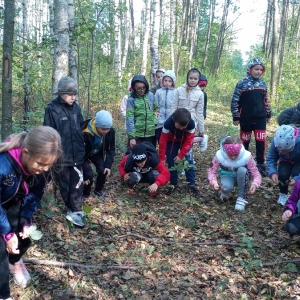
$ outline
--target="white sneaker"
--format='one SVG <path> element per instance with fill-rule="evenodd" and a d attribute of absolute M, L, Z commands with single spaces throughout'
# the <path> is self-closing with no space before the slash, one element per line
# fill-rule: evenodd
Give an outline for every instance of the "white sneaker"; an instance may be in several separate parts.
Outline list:
<path fill-rule="evenodd" d="M 283 206 L 285 205 L 288 199 L 288 198 L 287 194 L 280 193 L 279 196 L 277 203 L 281 204 Z"/>
<path fill-rule="evenodd" d="M 82 219 L 85 215 L 86 214 L 82 211 L 75 212 L 69 211 L 68 210 L 66 217 L 66 219 L 73 223 L 75 225 L 81 228 L 82 228 L 86 225 L 85 224 Z"/>
<path fill-rule="evenodd" d="M 244 199 L 240 197 L 238 197 L 236 201 L 235 208 L 235 210 L 244 210 L 246 205 L 247 204 L 249 204 L 247 203 L 249 202 Z"/>
<path fill-rule="evenodd" d="M 199 143 L 200 145 L 200 152 L 205 152 L 207 148 L 208 144 L 208 135 L 204 135 L 203 140 Z"/>
<path fill-rule="evenodd" d="M 14 280 L 15 283 L 23 288 L 26 288 L 28 283 L 29 282 L 31 278 L 21 258 L 20 260 L 13 265 L 11 264 L 9 264 L 9 268 L 11 273 L 13 274 Z"/>

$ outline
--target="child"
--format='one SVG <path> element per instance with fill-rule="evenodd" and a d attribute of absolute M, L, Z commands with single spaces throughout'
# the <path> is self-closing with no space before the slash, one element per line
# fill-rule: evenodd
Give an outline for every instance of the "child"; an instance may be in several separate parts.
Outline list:
<path fill-rule="evenodd" d="M 300 126 L 300 103 L 298 103 L 297 106 L 292 107 L 288 108 L 281 112 L 277 119 L 279 125 L 289 125 L 291 124 Z"/>
<path fill-rule="evenodd" d="M 191 113 L 187 109 L 183 108 L 179 108 L 165 121 L 159 143 L 159 155 L 160 159 L 164 161 L 167 157 L 168 168 L 171 169 L 174 165 L 185 157 L 191 166 L 193 163 L 193 159 L 192 155 L 187 155 L 192 145 L 194 137 L 195 127 L 195 123 L 191 117 Z M 190 191 L 196 196 L 198 196 L 199 192 L 195 185 L 195 170 L 193 166 L 185 170 L 186 177 Z M 178 183 L 178 174 L 177 170 L 170 171 L 171 176 L 170 181 L 171 187 L 167 190 L 166 195 L 170 195 L 176 191 Z"/>
<path fill-rule="evenodd" d="M 82 166 L 84 163 L 85 151 L 83 135 L 81 128 L 81 123 L 84 121 L 81 113 L 81 109 L 75 101 L 77 92 L 77 83 L 70 77 L 62 77 L 58 83 L 58 97 L 48 104 L 45 111 L 44 122 L 44 126 L 49 126 L 57 130 L 61 137 L 64 153 L 64 159 L 58 163 L 62 166 L 62 171 L 57 174 L 56 175 L 62 197 L 68 209 L 66 219 L 68 220 L 78 227 L 84 227 L 82 205 L 83 178 L 82 171 Z"/>
<path fill-rule="evenodd" d="M 158 123 L 155 130 L 156 140 L 158 143 L 162 131 L 163 125 L 166 120 L 170 114 L 172 102 L 173 101 L 176 81 L 176 77 L 174 71 L 170 70 L 168 70 L 163 74 L 162 79 L 162 88 L 161 88 L 156 92 L 155 97 L 155 105 L 159 107 L 158 114 Z"/>
<path fill-rule="evenodd" d="M 128 95 L 125 95 L 122 100 L 119 108 L 120 109 L 120 113 L 123 118 L 124 118 L 125 122 L 125 126 L 124 127 L 126 131 L 126 109 L 127 105 Z M 128 88 L 127 86 L 128 93 L 131 93 L 132 92 L 131 83 L 132 79 L 130 79 L 128 83 Z"/>
<path fill-rule="evenodd" d="M 229 196 L 235 185 L 238 187 L 238 197 L 236 201 L 235 208 L 237 210 L 244 210 L 247 203 L 246 199 L 247 191 L 247 186 L 250 179 L 250 174 L 253 179 L 248 194 L 253 194 L 260 185 L 262 178 L 256 166 L 256 164 L 250 152 L 244 149 L 240 139 L 234 136 L 227 136 L 226 138 L 222 139 L 220 148 L 217 152 L 208 171 L 208 179 L 211 186 L 217 191 L 221 190 L 220 198 L 222 201 L 229 198 Z M 220 176 L 220 186 L 217 180 L 217 172 Z"/>
<path fill-rule="evenodd" d="M 245 78 L 238 82 L 234 91 L 231 103 L 231 109 L 233 120 L 233 124 L 236 126 L 240 125 L 240 136 L 246 150 L 248 150 L 252 131 L 254 131 L 256 146 L 256 154 L 257 166 L 259 171 L 263 177 L 267 176 L 265 165 L 266 135 L 266 123 L 270 122 L 271 114 L 270 103 L 268 97 L 266 83 L 260 77 L 265 73 L 265 67 L 263 61 L 258 56 L 250 61 L 247 71 L 247 75 Z"/>
<path fill-rule="evenodd" d="M 127 182 L 131 192 L 133 192 L 137 184 L 142 182 L 150 184 L 148 190 L 151 196 L 156 196 L 157 194 L 158 187 L 165 185 L 169 182 L 170 176 L 169 170 L 165 166 L 164 164 L 159 158 L 155 148 L 151 143 L 147 142 L 143 142 L 143 143 L 135 145 L 132 150 L 132 153 L 128 155 L 123 158 L 119 165 L 119 170 L 121 178 L 125 182 Z"/>
<path fill-rule="evenodd" d="M 161 85 L 161 81 L 162 77 L 165 72 L 165 69 L 161 68 L 159 69 L 157 69 L 155 74 L 156 86 L 151 89 L 150 91 L 154 94 L 162 87 Z"/>
<path fill-rule="evenodd" d="M 1 189 L 0 224 L 0 233 L 2 238 L 0 238 L 0 299 L 10 299 L 9 276 L 9 271 L 13 274 L 15 283 L 25 288 L 30 278 L 30 276 L 21 258 L 26 252 L 30 246 L 29 229 L 32 223 L 32 218 L 34 213 L 37 209 L 44 192 L 45 186 L 50 178 L 48 171 L 62 153 L 61 144 L 61 139 L 57 131 L 49 127 L 43 126 L 38 126 L 26 132 L 11 136 L 4 142 L 0 144 L 0 185 Z M 47 172 L 47 174 L 41 174 Z"/>
<path fill-rule="evenodd" d="M 292 192 L 285 205 L 282 216 L 282 221 L 286 223 L 284 227 L 285 231 L 287 231 L 291 237 L 295 235 L 300 235 L 300 214 L 299 216 L 300 210 L 300 180 L 298 180 L 294 187 Z"/>
<path fill-rule="evenodd" d="M 131 86 L 133 91 L 131 93 L 130 97 L 128 98 L 126 112 L 126 130 L 130 139 L 129 144 L 131 149 L 135 144 L 147 141 L 151 142 L 156 147 L 155 130 L 155 126 L 157 122 L 155 112 L 156 108 L 154 102 L 154 97 L 153 93 L 149 92 L 149 86 L 145 76 L 141 75 L 135 75 L 132 80 Z"/>
<path fill-rule="evenodd" d="M 299 180 L 300 176 L 300 145 L 299 128 L 288 125 L 282 125 L 276 132 L 270 146 L 268 153 L 266 157 L 266 161 L 268 169 L 268 175 L 272 180 L 276 184 L 279 186 L 280 193 L 279 194 L 278 203 L 284 206 L 288 198 L 288 186 L 292 186 Z"/>
<path fill-rule="evenodd" d="M 93 174 L 90 162 L 94 164 L 96 168 L 97 176 L 94 192 L 94 195 L 103 199 L 104 195 L 103 189 L 105 184 L 106 178 L 110 176 L 111 172 L 111 168 L 114 161 L 115 149 L 115 132 L 112 126 L 113 121 L 111 115 L 108 111 L 102 110 L 97 112 L 95 118 L 86 120 L 83 124 L 82 128 L 84 135 L 86 154 L 85 159 L 86 161 L 83 168 L 84 182 L 89 181 L 84 185 L 83 192 L 83 197 L 88 198 L 91 192 L 91 188 L 93 183 Z"/>

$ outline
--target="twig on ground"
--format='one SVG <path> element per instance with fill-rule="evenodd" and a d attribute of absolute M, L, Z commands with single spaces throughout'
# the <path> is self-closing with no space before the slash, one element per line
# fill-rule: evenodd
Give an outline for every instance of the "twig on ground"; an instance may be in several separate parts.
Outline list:
<path fill-rule="evenodd" d="M 132 236 L 133 237 L 141 239 L 150 241 L 155 243 L 159 243 L 171 245 L 177 245 L 175 244 L 182 245 L 202 246 L 205 245 L 216 245 L 235 246 L 240 246 L 244 245 L 242 243 L 230 242 L 217 242 L 219 241 L 213 242 L 183 242 L 171 241 L 167 241 L 162 239 L 156 238 L 146 237 L 141 235 L 128 232 L 127 234 L 118 236 L 114 236 L 114 239 L 119 239 Z M 254 247 L 259 247 L 256 245 L 251 245 Z"/>
<path fill-rule="evenodd" d="M 26 259 L 23 259 L 23 262 L 27 264 L 47 265 L 49 265 L 59 267 L 76 267 L 83 268 L 96 269 L 100 269 L 104 270 L 111 269 L 132 270 L 136 270 L 143 267 L 144 266 L 136 266 L 116 265 L 89 265 L 74 263 L 61 262 L 48 260 L 27 259 Z"/>
<path fill-rule="evenodd" d="M 277 261 L 265 263 L 262 263 L 261 267 L 265 267 L 272 266 L 279 264 L 297 263 L 300 263 L 300 258 L 296 259 L 289 260 Z"/>

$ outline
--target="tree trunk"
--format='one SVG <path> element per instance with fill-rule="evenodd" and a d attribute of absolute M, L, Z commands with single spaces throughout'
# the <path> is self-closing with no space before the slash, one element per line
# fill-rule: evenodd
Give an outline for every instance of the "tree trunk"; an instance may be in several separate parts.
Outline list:
<path fill-rule="evenodd" d="M 2 113 L 1 136 L 2 141 L 9 136 L 12 132 L 12 54 L 13 48 L 14 26 L 15 0 L 5 0 L 4 3 L 5 7 L 4 14 L 4 20 L 3 43 L 3 47 L 2 70 Z"/>
<path fill-rule="evenodd" d="M 143 48 L 142 61 L 141 70 L 141 74 L 145 75 L 146 74 L 147 62 L 148 44 L 149 35 L 150 25 L 150 8 L 151 0 L 146 0 L 145 21 L 145 25 L 143 43 Z"/>
<path fill-rule="evenodd" d="M 114 64 L 115 72 L 117 76 L 118 80 L 118 85 L 122 84 L 121 83 L 122 72 L 121 59 L 121 41 L 120 22 L 119 2 L 119 0 L 114 0 L 115 7 L 114 8 L 114 32 L 115 36 L 114 53 Z"/>
<path fill-rule="evenodd" d="M 56 97 L 57 87 L 58 82 L 63 76 L 67 76 L 68 74 L 69 47 L 69 35 L 68 12 L 68 0 L 54 0 L 54 53 L 53 62 L 52 85 L 52 94 L 54 99 Z"/>
<path fill-rule="evenodd" d="M 192 26 L 190 26 L 189 34 L 190 36 L 190 43 L 189 62 L 189 66 L 191 67 L 193 57 L 194 59 L 194 52 L 197 39 L 198 26 L 199 22 L 199 14 L 200 4 L 201 0 L 194 0 L 192 12 L 192 18 L 191 22 Z"/>
<path fill-rule="evenodd" d="M 151 39 L 150 52 L 151 50 L 151 74 L 150 83 L 152 87 L 155 87 L 156 83 L 156 79 L 155 74 L 159 66 L 159 56 L 158 45 L 159 37 L 160 17 L 161 19 L 160 13 L 160 9 L 159 0 L 153 0 L 153 29 Z"/>
<path fill-rule="evenodd" d="M 270 1 L 268 1 L 267 11 L 266 15 L 265 28 L 264 34 L 263 47 L 263 52 L 266 53 L 267 53 L 268 47 L 268 42 L 270 39 L 270 35 L 271 23 L 272 19 L 271 12 L 272 12 L 271 5 Z"/>
<path fill-rule="evenodd" d="M 171 65 L 171 69 L 174 70 L 175 61 L 174 58 L 174 0 L 170 0 L 170 51 Z"/>
<path fill-rule="evenodd" d="M 125 15 L 124 25 L 122 27 L 124 28 L 123 37 L 124 44 L 123 44 L 122 67 L 122 75 L 126 67 L 127 58 L 128 52 L 129 42 L 130 36 L 134 33 L 129 31 L 131 31 L 130 22 L 129 3 L 127 0 L 125 0 L 125 2 L 127 9 Z"/>

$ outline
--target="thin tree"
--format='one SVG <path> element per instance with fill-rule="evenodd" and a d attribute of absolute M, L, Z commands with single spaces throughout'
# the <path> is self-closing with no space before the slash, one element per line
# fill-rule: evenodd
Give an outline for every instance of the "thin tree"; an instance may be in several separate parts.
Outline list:
<path fill-rule="evenodd" d="M 120 20 L 120 11 L 119 4 L 120 4 L 119 0 L 114 0 L 115 9 L 114 18 L 114 32 L 115 36 L 114 53 L 114 66 L 118 81 L 119 86 L 121 83 L 122 72 L 121 51 L 121 39 Z"/>
<path fill-rule="evenodd" d="M 170 0 L 170 51 L 171 65 L 171 69 L 174 70 L 175 61 L 174 56 L 174 0 Z"/>
<path fill-rule="evenodd" d="M 124 18 L 122 19 L 123 21 L 122 27 L 123 29 L 123 35 L 122 33 L 123 39 L 122 38 L 123 42 L 122 50 L 123 48 L 122 55 L 122 75 L 126 66 L 128 52 L 129 42 L 130 36 L 131 36 L 133 32 L 131 31 L 130 20 L 129 2 L 130 1 L 126 0 L 124 2 L 125 9 L 126 9 Z"/>
<path fill-rule="evenodd" d="M 5 0 L 4 3 L 5 8 L 4 13 L 4 20 L 3 43 L 3 47 L 2 70 L 2 115 L 1 132 L 1 136 L 2 140 L 12 133 L 12 55 L 13 49 L 14 27 L 15 1 L 16 0 Z"/>
<path fill-rule="evenodd" d="M 146 73 L 147 62 L 148 44 L 149 35 L 150 25 L 150 8 L 151 0 L 146 0 L 145 3 L 146 3 L 145 16 L 145 25 L 143 35 L 144 35 L 143 42 L 143 50 L 142 59 L 141 70 L 141 74 L 145 75 Z"/>

